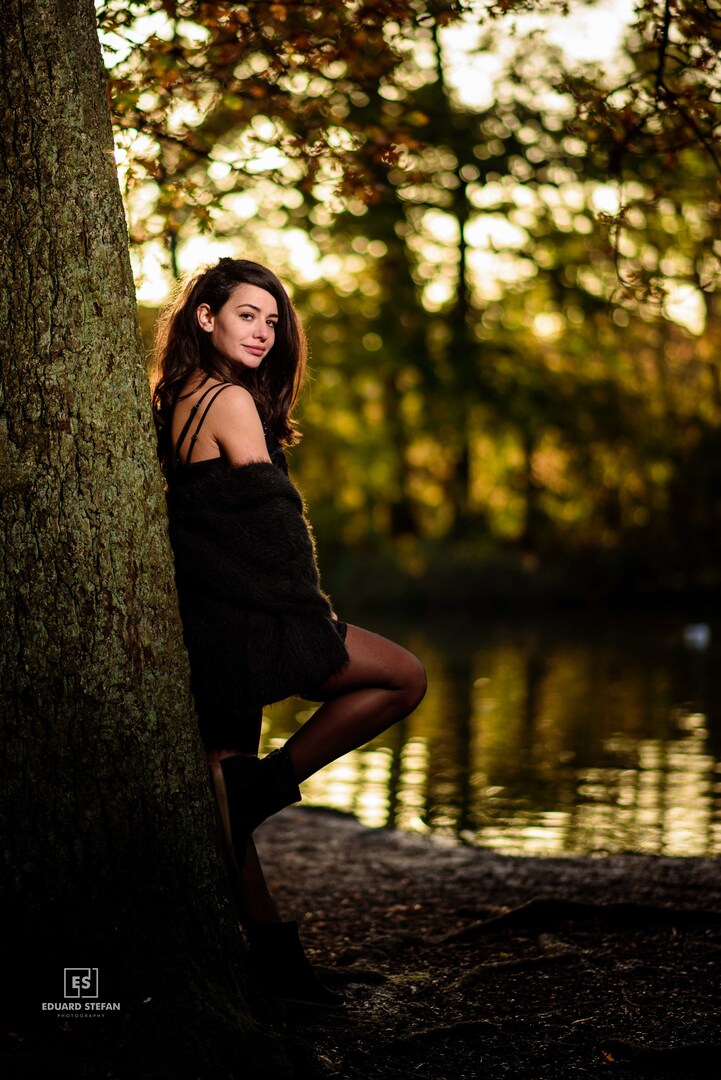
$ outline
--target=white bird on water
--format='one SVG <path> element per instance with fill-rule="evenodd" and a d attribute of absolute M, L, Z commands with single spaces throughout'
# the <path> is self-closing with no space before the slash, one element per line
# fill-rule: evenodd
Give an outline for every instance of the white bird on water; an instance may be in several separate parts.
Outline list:
<path fill-rule="evenodd" d="M 683 631 L 683 640 L 686 647 L 693 650 L 700 651 L 705 651 L 709 646 L 711 639 L 711 628 L 707 623 L 703 622 L 685 624 Z"/>

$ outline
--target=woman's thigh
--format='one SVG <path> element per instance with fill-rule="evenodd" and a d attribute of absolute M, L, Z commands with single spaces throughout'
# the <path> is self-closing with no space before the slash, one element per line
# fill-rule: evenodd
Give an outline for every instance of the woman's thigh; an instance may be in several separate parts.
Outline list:
<path fill-rule="evenodd" d="M 379 688 L 417 692 L 419 702 L 425 692 L 426 677 L 423 665 L 413 653 L 396 643 L 373 632 L 348 624 L 345 642 L 350 661 L 339 671 L 314 688 L 306 690 L 303 695 L 310 700 L 324 701 L 353 690 L 368 688 Z"/>

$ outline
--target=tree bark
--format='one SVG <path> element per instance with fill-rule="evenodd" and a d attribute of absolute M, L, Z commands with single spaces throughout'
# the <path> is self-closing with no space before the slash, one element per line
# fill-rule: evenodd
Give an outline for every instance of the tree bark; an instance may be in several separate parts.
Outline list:
<path fill-rule="evenodd" d="M 2 357 L 0 371 L 0 720 L 5 770 L 2 795 L 6 944 L 5 982 L 15 1005 L 9 1018 L 26 1042 L 17 1045 L 10 1067 L 22 1070 L 45 1046 L 75 1054 L 76 1075 L 115 1075 L 114 1053 L 132 1076 L 285 1076 L 291 1073 L 274 1040 L 262 1033 L 245 1005 L 241 945 L 217 843 L 212 804 L 192 707 L 167 540 L 162 482 L 155 458 L 149 399 L 92 0 L 4 0 L 0 14 L 0 202 L 4 217 L 0 234 Z M 42 1003 L 62 1001 L 65 968 L 79 964 L 98 968 L 100 1000 L 120 1002 L 122 1023 L 102 1039 L 42 1011 Z"/>

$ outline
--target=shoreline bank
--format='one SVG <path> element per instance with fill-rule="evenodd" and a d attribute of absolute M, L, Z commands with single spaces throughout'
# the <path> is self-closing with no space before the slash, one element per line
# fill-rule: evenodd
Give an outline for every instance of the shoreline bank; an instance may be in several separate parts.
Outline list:
<path fill-rule="evenodd" d="M 676 858 L 638 854 L 555 857 L 506 856 L 387 829 L 368 829 L 348 815 L 312 808 L 291 808 L 267 822 L 257 833 L 258 847 L 283 918 L 299 920 L 307 953 L 331 985 L 344 991 L 349 1006 L 338 1016 L 288 1014 L 292 1030 L 312 1046 L 319 1072 L 331 1080 L 396 1080 L 411 1076 L 434 1080 L 474 1080 L 507 1076 L 535 1080 L 622 1075 L 628 1077 L 713 1075 L 718 1059 L 717 997 L 721 964 L 721 858 Z"/>

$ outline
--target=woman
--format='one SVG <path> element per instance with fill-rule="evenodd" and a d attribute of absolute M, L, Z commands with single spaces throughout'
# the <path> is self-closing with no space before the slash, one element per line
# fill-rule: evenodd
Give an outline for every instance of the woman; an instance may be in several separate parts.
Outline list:
<path fill-rule="evenodd" d="M 322 767 L 368 741 L 414 710 L 426 691 L 425 673 L 419 661 L 405 649 L 371 632 L 340 622 L 320 589 L 312 538 L 304 518 L 302 501 L 288 477 L 283 447 L 298 439 L 291 413 L 301 390 L 305 365 L 305 339 L 298 317 L 281 283 L 269 270 L 254 262 L 225 258 L 191 279 L 161 320 L 156 346 L 156 378 L 153 395 L 159 454 L 167 480 L 170 539 L 174 550 L 177 588 L 197 713 L 221 817 L 252 966 L 266 989 L 277 997 L 333 1006 L 342 1000 L 321 984 L 303 954 L 295 923 L 282 923 L 265 881 L 252 838 L 253 829 L 274 812 L 301 799 L 298 785 Z M 257 758 L 263 706 L 295 694 L 323 704 L 281 749 Z"/>

